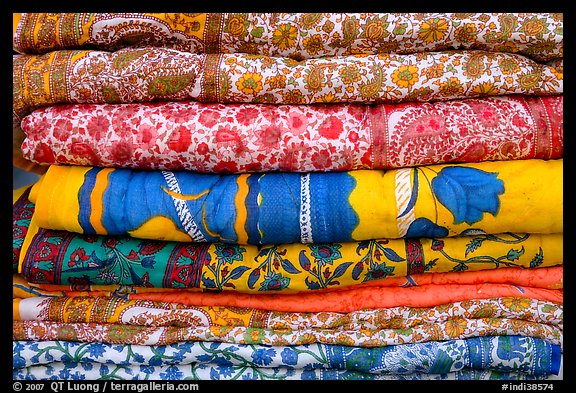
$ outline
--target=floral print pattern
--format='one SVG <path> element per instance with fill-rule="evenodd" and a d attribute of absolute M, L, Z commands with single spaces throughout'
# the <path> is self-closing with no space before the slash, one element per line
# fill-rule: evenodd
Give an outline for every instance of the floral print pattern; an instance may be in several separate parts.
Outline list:
<path fill-rule="evenodd" d="M 64 341 L 45 341 L 41 342 L 13 341 L 13 370 L 56 362 L 119 365 L 146 366 L 161 366 L 217 363 L 221 366 L 253 367 L 266 369 L 280 367 L 305 370 L 314 369 L 352 371 L 382 375 L 407 375 L 415 373 L 442 374 L 470 369 L 491 370 L 505 372 L 521 372 L 530 375 L 547 375 L 559 373 L 560 348 L 541 339 L 516 336 L 493 336 L 453 340 L 370 348 L 354 348 L 322 344 L 270 347 L 258 345 L 200 342 L 186 342 L 164 346 L 143 346 L 133 345 L 117 346 L 101 343 L 84 344 Z M 503 357 L 501 351 L 508 351 Z"/>
<path fill-rule="evenodd" d="M 382 329 L 403 329 L 408 331 L 421 325 L 429 325 L 448 322 L 452 320 L 472 322 L 473 320 L 485 318 L 518 320 L 563 327 L 563 307 L 560 303 L 522 297 L 508 297 L 466 300 L 428 307 L 415 307 L 403 306 L 363 309 L 347 312 L 313 312 L 267 311 L 262 309 L 215 306 L 188 306 L 184 304 L 158 301 L 125 299 L 119 294 L 110 297 L 96 296 L 34 296 L 22 299 L 14 299 L 14 320 L 32 320 L 74 323 L 109 323 L 158 327 L 173 325 L 197 328 L 215 326 L 254 327 L 281 331 L 290 330 L 312 329 L 316 331 L 338 331 L 336 330 L 375 332 Z"/>
<path fill-rule="evenodd" d="M 429 103 L 381 104 L 370 106 L 355 104 L 284 105 L 266 106 L 255 104 L 207 104 L 195 102 L 174 102 L 131 104 L 66 104 L 38 109 L 23 119 L 21 126 L 26 136 L 21 146 L 25 158 L 42 165 L 61 164 L 149 169 L 188 170 L 204 173 L 213 173 L 224 169 L 223 162 L 236 162 L 235 170 L 240 173 L 278 171 L 301 172 L 398 168 L 439 163 L 540 158 L 545 159 L 561 159 L 563 152 L 563 96 L 535 97 L 517 95 Z"/>
<path fill-rule="evenodd" d="M 111 51 L 126 47 L 158 46 L 196 53 L 240 53 L 293 58 L 297 60 L 315 57 L 342 56 L 360 54 L 429 52 L 450 49 L 468 49 L 518 53 L 539 61 L 546 61 L 563 56 L 563 13 L 205 13 L 190 14 L 178 13 L 89 13 L 66 14 L 56 13 L 28 13 L 19 17 L 13 39 L 13 49 L 21 53 L 44 53 L 57 50 L 88 47 Z"/>
<path fill-rule="evenodd" d="M 554 326 L 528 321 L 504 318 L 479 318 L 472 320 L 448 320 L 431 324 L 418 325 L 410 329 L 389 328 L 369 331 L 337 329 L 328 331 L 324 329 L 301 328 L 296 330 L 284 330 L 250 327 L 217 326 L 203 327 L 181 327 L 177 325 L 154 327 L 129 324 L 69 323 L 41 321 L 13 321 L 13 340 L 32 340 L 36 341 L 55 340 L 87 342 L 100 342 L 112 344 L 164 345 L 187 341 L 200 341 L 225 342 L 239 344 L 263 344 L 273 346 L 321 343 L 359 347 L 378 347 L 382 346 L 468 338 L 490 335 L 516 335 L 540 338 L 557 345 L 561 345 L 563 332 L 561 326 Z M 454 323 L 459 323 L 459 329 L 454 329 Z"/>

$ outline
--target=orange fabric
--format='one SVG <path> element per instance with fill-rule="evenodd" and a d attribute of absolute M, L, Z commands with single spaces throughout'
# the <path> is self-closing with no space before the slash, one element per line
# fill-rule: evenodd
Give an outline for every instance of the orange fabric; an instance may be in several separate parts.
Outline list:
<path fill-rule="evenodd" d="M 165 292 L 143 293 L 136 293 L 128 295 L 130 299 L 137 299 L 170 302 L 196 306 L 229 306 L 255 308 L 269 310 L 299 312 L 319 312 L 323 311 L 342 312 L 349 312 L 369 308 L 384 308 L 401 306 L 416 307 L 429 307 L 466 300 L 516 296 L 539 299 L 563 303 L 563 291 L 551 289 L 524 287 L 508 284 L 500 284 L 484 283 L 482 284 L 453 284 L 437 285 L 433 284 L 411 287 L 379 287 L 373 286 L 326 292 L 303 293 L 293 294 L 256 295 L 240 293 L 220 292 L 216 293 L 169 290 Z"/>

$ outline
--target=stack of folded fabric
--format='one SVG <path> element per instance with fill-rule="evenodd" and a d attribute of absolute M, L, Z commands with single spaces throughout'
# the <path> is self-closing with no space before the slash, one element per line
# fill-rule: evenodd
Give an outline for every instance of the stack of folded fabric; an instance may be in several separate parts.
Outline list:
<path fill-rule="evenodd" d="M 561 376 L 563 328 L 563 172 L 562 14 L 274 14 L 270 13 L 154 14 L 37 14 L 15 14 L 13 80 L 15 166 L 42 174 L 38 183 L 14 191 L 13 376 L 17 379 L 547 379 Z"/>

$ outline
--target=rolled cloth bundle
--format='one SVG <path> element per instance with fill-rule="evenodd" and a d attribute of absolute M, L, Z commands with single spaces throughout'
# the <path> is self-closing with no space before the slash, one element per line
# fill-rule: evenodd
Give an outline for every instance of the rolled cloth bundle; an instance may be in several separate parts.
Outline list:
<path fill-rule="evenodd" d="M 380 104 L 369 105 L 357 104 L 278 105 L 202 103 L 192 101 L 122 104 L 65 104 L 37 109 L 23 119 L 21 126 L 26 136 L 21 146 L 24 158 L 39 164 L 63 164 L 144 169 L 188 170 L 205 173 L 238 173 L 280 171 L 301 172 L 396 168 L 455 162 L 525 159 L 557 159 L 563 156 L 563 95 L 539 97 L 516 95 L 428 103 Z"/>
<path fill-rule="evenodd" d="M 361 54 L 430 52 L 451 49 L 468 49 L 518 53 L 542 62 L 563 56 L 563 13 L 303 13 L 28 13 L 22 14 L 14 13 L 13 18 L 13 49 L 21 53 L 43 53 L 65 49 L 91 48 L 110 51 L 126 47 L 159 46 L 195 53 L 246 53 L 277 57 L 287 57 L 299 60 L 309 58 Z"/>
<path fill-rule="evenodd" d="M 29 198 L 35 205 L 34 218 L 38 227 L 89 234 L 112 235 L 129 235 L 136 238 L 179 241 L 218 242 L 245 244 L 312 243 L 360 241 L 383 238 L 446 237 L 479 233 L 563 233 L 563 160 L 538 160 L 534 159 L 447 165 L 437 165 L 381 171 L 375 170 L 323 173 L 282 173 L 226 175 L 203 174 L 181 171 L 142 171 L 126 169 L 52 165 L 45 175 L 32 187 Z"/>
<path fill-rule="evenodd" d="M 434 374 L 460 371 L 465 369 L 510 371 L 523 372 L 530 375 L 541 375 L 558 374 L 560 366 L 561 347 L 537 338 L 513 336 L 489 336 L 447 341 L 409 344 L 372 348 L 352 348 L 344 346 L 317 344 L 294 346 L 270 346 L 201 342 L 186 342 L 163 346 L 144 346 L 136 345 L 116 346 L 100 343 L 85 344 L 63 341 L 47 341 L 34 344 L 29 341 L 18 341 L 13 343 L 15 369 L 57 362 L 70 362 L 70 354 L 76 354 L 74 361 L 97 366 L 101 364 L 113 365 L 177 366 L 206 365 L 220 360 L 222 379 L 231 376 L 225 369 L 230 366 L 262 368 L 263 372 L 278 367 L 285 367 L 300 370 L 316 369 L 327 371 L 350 371 L 363 372 L 375 375 L 411 374 L 415 372 Z"/>

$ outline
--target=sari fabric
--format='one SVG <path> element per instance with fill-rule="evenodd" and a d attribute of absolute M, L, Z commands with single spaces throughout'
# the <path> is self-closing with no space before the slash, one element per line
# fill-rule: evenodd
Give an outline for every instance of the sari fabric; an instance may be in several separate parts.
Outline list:
<path fill-rule="evenodd" d="M 196 53 L 246 53 L 278 57 L 287 57 L 299 60 L 306 58 L 394 52 L 407 53 L 456 49 L 470 49 L 517 53 L 542 62 L 563 56 L 563 17 L 561 13 L 349 13 L 92 13 L 27 13 L 14 15 L 13 50 L 23 53 L 44 53 L 52 51 L 87 47 L 110 51 L 126 47 L 158 46 Z"/>
<path fill-rule="evenodd" d="M 13 380 L 28 380 L 57 378 L 67 380 L 86 380 L 107 379 L 110 375 L 114 375 L 114 379 L 127 380 L 133 380 L 143 376 L 151 380 L 285 380 L 340 380 L 344 381 L 357 380 L 480 380 L 523 381 L 561 379 L 553 374 L 533 375 L 521 372 L 503 372 L 491 370 L 472 370 L 468 369 L 442 374 L 418 373 L 402 374 L 375 374 L 352 371 L 316 369 L 295 369 L 291 367 L 277 367 L 267 368 L 240 366 L 223 366 L 217 363 L 212 363 L 193 365 L 147 366 L 93 364 L 67 362 L 54 362 L 49 365 L 31 366 L 13 370 Z"/>
<path fill-rule="evenodd" d="M 39 107 L 65 103 L 125 103 L 192 100 L 200 102 L 286 104 L 343 103 L 396 103 L 412 101 L 421 102 L 520 94 L 529 95 L 557 95 L 563 93 L 563 58 L 555 59 L 547 63 L 540 63 L 519 54 L 471 50 L 426 52 L 414 54 L 397 54 L 359 55 L 327 57 L 299 61 L 285 57 L 271 57 L 244 53 L 224 54 L 195 54 L 162 47 L 123 48 L 114 52 L 87 50 L 59 50 L 40 55 L 17 54 L 13 56 L 13 133 L 14 163 L 20 166 L 32 165 L 41 174 L 45 169 L 25 159 L 19 146 L 26 137 L 19 125 L 24 117 Z"/>
<path fill-rule="evenodd" d="M 297 369 L 347 370 L 379 375 L 423 373 L 438 374 L 461 371 L 465 369 L 521 372 L 531 375 L 543 375 L 558 374 L 560 366 L 560 346 L 536 338 L 515 336 L 492 336 L 435 342 L 430 342 L 371 348 L 353 348 L 333 345 L 317 344 L 294 346 L 270 346 L 201 342 L 187 342 L 164 346 L 146 346 L 132 345 L 118 346 L 100 343 L 90 343 L 86 345 L 79 343 L 46 341 L 37 343 L 26 341 L 13 342 L 13 370 L 21 368 L 56 362 L 68 362 L 73 358 L 75 362 L 83 363 L 140 366 L 198 365 L 215 362 L 225 366 L 273 368 L 278 367 L 290 367 Z"/>
<path fill-rule="evenodd" d="M 201 174 L 183 171 L 151 171 L 111 168 L 52 165 L 46 174 L 32 188 L 29 198 L 36 205 L 34 219 L 41 228 L 62 230 L 93 235 L 128 235 L 137 238 L 187 242 L 221 242 L 235 244 L 322 243 L 423 237 L 436 238 L 479 233 L 496 234 L 508 232 L 525 233 L 563 233 L 563 159 L 553 160 L 517 160 L 468 164 L 438 165 L 382 171 L 368 170 L 322 173 Z M 231 253 L 227 261 L 232 262 L 237 254 Z"/>
<path fill-rule="evenodd" d="M 309 328 L 294 330 L 283 330 L 224 326 L 194 327 L 165 326 L 161 327 L 153 327 L 138 325 L 130 325 L 87 323 L 70 323 L 39 321 L 13 321 L 13 340 L 30 340 L 39 341 L 54 340 L 88 342 L 100 342 L 112 344 L 165 345 L 188 341 L 228 342 L 238 344 L 291 345 L 311 344 L 321 342 L 328 344 L 342 345 L 358 347 L 378 347 L 390 345 L 436 341 L 494 335 L 516 335 L 541 338 L 553 344 L 561 345 L 563 333 L 562 327 L 541 324 L 529 321 L 510 319 L 479 318 L 469 321 L 460 319 L 427 325 L 423 325 L 407 330 L 394 328 L 371 331 L 343 330 L 317 330 Z"/>
<path fill-rule="evenodd" d="M 369 105 L 357 104 L 280 105 L 239 104 L 207 104 L 191 101 L 130 104 L 65 104 L 40 108 L 24 118 L 21 125 L 26 137 L 21 146 L 24 158 L 43 165 L 60 163 L 74 165 L 170 170 L 188 170 L 204 173 L 233 172 L 237 173 L 283 171 L 304 172 L 399 168 L 443 163 L 525 159 L 557 159 L 563 156 L 563 95 L 539 97 L 516 95 L 426 103 L 382 104 Z"/>
<path fill-rule="evenodd" d="M 159 327 L 166 326 L 189 327 L 251 327 L 278 330 L 292 330 L 311 329 L 316 330 L 377 331 L 383 329 L 401 329 L 408 330 L 426 325 L 458 321 L 468 323 L 480 318 L 513 319 L 561 327 L 563 323 L 563 307 L 561 303 L 522 297 L 510 297 L 467 300 L 427 307 L 395 306 L 397 307 L 364 309 L 347 312 L 306 312 L 274 311 L 243 307 L 215 306 L 189 306 L 184 304 L 145 300 L 131 300 L 116 296 L 80 296 L 76 297 L 62 296 L 39 296 L 13 299 L 13 320 L 20 320 L 74 323 L 105 323 Z"/>

